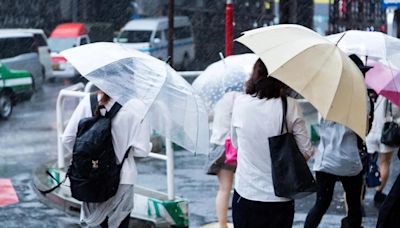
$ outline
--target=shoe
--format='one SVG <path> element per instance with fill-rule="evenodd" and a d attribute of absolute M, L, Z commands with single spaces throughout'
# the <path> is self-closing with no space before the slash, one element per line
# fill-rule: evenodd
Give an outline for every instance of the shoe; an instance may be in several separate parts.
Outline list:
<path fill-rule="evenodd" d="M 347 217 L 346 217 L 342 219 L 341 222 L 341 228 L 353 228 L 355 227 L 351 225 Z M 360 226 L 360 228 L 363 228 L 363 226 Z"/>
<path fill-rule="evenodd" d="M 383 191 L 376 191 L 376 192 L 374 196 L 374 203 L 377 208 L 379 208 L 385 200 L 386 196 L 387 195 L 381 192 Z"/>

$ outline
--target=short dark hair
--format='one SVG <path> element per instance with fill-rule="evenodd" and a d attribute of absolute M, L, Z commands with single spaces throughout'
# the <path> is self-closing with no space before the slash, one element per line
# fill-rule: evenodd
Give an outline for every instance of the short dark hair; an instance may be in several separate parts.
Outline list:
<path fill-rule="evenodd" d="M 287 86 L 280 81 L 268 75 L 268 71 L 267 68 L 260 58 L 258 59 L 254 65 L 252 74 L 250 78 L 246 83 L 246 93 L 260 99 L 280 98 L 279 97 L 283 96 L 282 89 L 285 89 Z"/>

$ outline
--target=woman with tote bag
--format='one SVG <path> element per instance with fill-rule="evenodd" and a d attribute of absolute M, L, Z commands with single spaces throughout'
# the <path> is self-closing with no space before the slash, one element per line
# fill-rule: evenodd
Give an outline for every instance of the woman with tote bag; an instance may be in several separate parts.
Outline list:
<path fill-rule="evenodd" d="M 231 136 L 233 146 L 238 149 L 237 166 L 235 177 L 235 189 L 232 203 L 234 228 L 273 227 L 287 228 L 292 227 L 294 215 L 294 202 L 292 199 L 276 196 L 272 179 L 270 150 L 268 138 L 282 134 L 281 133 L 283 114 L 283 109 L 281 96 L 284 95 L 284 90 L 286 86 L 275 78 L 268 76 L 268 72 L 266 67 L 263 62 L 259 59 L 254 66 L 252 75 L 246 84 L 246 94 L 238 95 L 235 99 L 232 116 L 232 125 Z M 287 98 L 287 111 L 286 120 L 288 131 L 292 133 L 299 148 L 306 160 L 314 154 L 314 149 L 311 144 L 305 125 L 301 109 L 295 100 L 291 98 Z"/>

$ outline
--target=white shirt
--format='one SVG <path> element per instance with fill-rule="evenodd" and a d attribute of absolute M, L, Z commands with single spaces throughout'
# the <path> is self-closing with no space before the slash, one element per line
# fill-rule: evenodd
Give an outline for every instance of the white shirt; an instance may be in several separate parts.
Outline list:
<path fill-rule="evenodd" d="M 321 118 L 318 132 L 320 137 L 318 149 L 320 153 L 316 154 L 313 159 L 315 159 L 313 169 L 315 171 L 320 171 L 340 176 L 355 176 L 359 174 L 363 168 L 357 144 L 357 135 L 350 129 L 341 124 Z"/>
<path fill-rule="evenodd" d="M 289 201 L 289 199 L 275 196 L 271 172 L 271 162 L 268 137 L 280 135 L 283 115 L 282 112 L 282 103 L 280 98 L 266 100 L 257 98 L 247 95 L 238 95 L 234 103 L 232 118 L 232 142 L 234 146 L 238 148 L 238 163 L 235 175 L 235 190 L 244 198 L 255 201 L 270 202 Z M 314 149 L 311 144 L 305 125 L 302 112 L 296 101 L 291 98 L 287 98 L 288 103 L 286 120 L 289 132 L 293 133 L 297 143 L 301 152 L 309 157 L 313 155 Z"/>
<path fill-rule="evenodd" d="M 125 160 L 121 172 L 120 184 L 134 184 L 137 177 L 137 171 L 134 159 L 134 157 L 144 157 L 148 155 L 152 147 L 150 140 L 150 128 L 148 120 L 144 119 L 142 122 L 141 117 L 144 111 L 144 104 L 139 100 L 133 99 L 123 105 L 123 106 L 113 118 L 111 131 L 114 150 L 119 162 L 121 162 L 127 150 L 130 148 L 129 155 Z M 92 116 L 90 101 L 90 95 L 84 97 L 73 113 L 65 130 L 62 137 L 63 144 L 69 152 L 72 152 L 76 136 L 79 121 L 83 118 Z M 108 112 L 115 102 L 111 99 L 105 106 Z"/>
<path fill-rule="evenodd" d="M 373 144 L 376 140 L 376 142 L 380 142 L 380 139 L 382 132 L 383 127 L 385 122 L 390 120 L 392 117 L 395 122 L 400 123 L 400 109 L 394 104 L 392 104 L 392 116 L 390 116 L 389 106 L 386 110 L 386 105 L 387 99 L 380 95 L 377 100 L 375 104 L 374 111 L 374 117 L 371 129 L 367 137 L 367 146 L 370 140 Z M 370 151 L 373 152 L 375 151 Z"/>
<path fill-rule="evenodd" d="M 228 92 L 217 102 L 214 108 L 214 117 L 212 127 L 212 134 L 210 138 L 210 143 L 221 145 L 224 145 L 227 137 L 230 131 L 231 126 L 231 122 L 232 110 L 235 97 L 241 93 L 237 92 Z"/>

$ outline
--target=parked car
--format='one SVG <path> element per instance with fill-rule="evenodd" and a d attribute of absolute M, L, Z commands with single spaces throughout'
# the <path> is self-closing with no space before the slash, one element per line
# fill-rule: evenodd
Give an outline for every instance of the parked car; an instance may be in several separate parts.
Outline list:
<path fill-rule="evenodd" d="M 0 31 L 7 32 L 24 32 L 33 34 L 35 41 L 38 46 L 38 48 L 39 60 L 42 65 L 42 69 L 44 76 L 45 74 L 45 79 L 49 79 L 53 77 L 52 66 L 50 56 L 50 49 L 47 42 L 47 37 L 42 29 L 36 29 L 28 28 L 30 29 L 20 28 L 8 28 L 6 29 L 0 29 Z"/>
<path fill-rule="evenodd" d="M 33 34 L 28 33 L 24 32 L 14 32 L 0 31 L 0 62 L 7 66 L 9 69 L 22 70 L 26 70 L 30 72 L 33 77 L 33 83 L 34 89 L 40 89 L 45 79 L 43 72 L 42 66 L 39 60 L 38 49 L 37 43 L 34 38 Z"/>
<path fill-rule="evenodd" d="M 167 60 L 168 56 L 168 50 L 167 52 L 168 42 L 167 36 L 168 26 L 168 17 L 159 17 L 157 18 L 149 18 L 130 20 L 120 31 L 120 32 L 114 41 L 120 43 L 128 48 L 136 49 L 163 60 Z M 189 18 L 185 16 L 174 17 L 174 63 L 182 69 L 186 69 L 189 64 L 195 59 L 195 49 L 192 28 Z"/>
<path fill-rule="evenodd" d="M 5 65 L 0 63 L 0 119 L 5 119 L 9 118 L 13 110 L 13 106 L 18 98 L 30 98 L 33 93 L 33 82 L 32 75 L 28 71 L 24 70 L 9 70 Z"/>
<path fill-rule="evenodd" d="M 52 64 L 53 74 L 55 78 L 72 78 L 80 75 L 76 70 L 71 64 L 67 62 L 65 58 L 59 54 L 60 52 L 73 47 L 79 46 L 90 43 L 87 29 L 83 23 L 65 23 L 57 26 L 52 32 L 48 40 L 51 52 L 51 58 Z"/>

